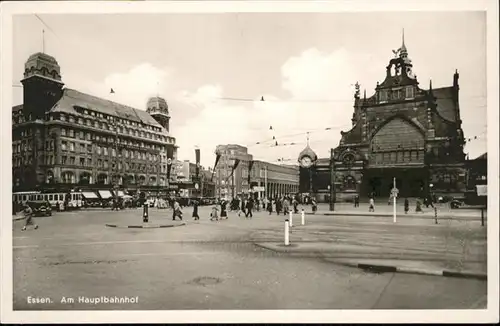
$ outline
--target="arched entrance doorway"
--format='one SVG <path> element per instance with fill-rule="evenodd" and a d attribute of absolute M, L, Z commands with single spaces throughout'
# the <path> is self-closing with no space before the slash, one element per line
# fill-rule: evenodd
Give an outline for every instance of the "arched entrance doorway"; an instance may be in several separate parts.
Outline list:
<path fill-rule="evenodd" d="M 82 185 L 87 185 L 91 183 L 92 183 L 92 177 L 90 173 L 88 172 L 82 172 L 79 177 L 79 184 Z"/>
<path fill-rule="evenodd" d="M 70 171 L 63 171 L 61 175 L 61 179 L 62 183 L 71 184 L 76 183 L 75 176 L 74 172 Z"/>
<path fill-rule="evenodd" d="M 106 174 L 102 173 L 97 176 L 97 184 L 98 184 L 102 185 L 107 184 L 108 180 L 108 178 Z"/>

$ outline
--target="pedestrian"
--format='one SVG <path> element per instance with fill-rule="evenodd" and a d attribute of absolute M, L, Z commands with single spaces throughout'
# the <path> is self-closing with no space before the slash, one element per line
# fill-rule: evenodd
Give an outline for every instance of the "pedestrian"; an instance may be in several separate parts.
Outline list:
<path fill-rule="evenodd" d="M 313 214 L 315 214 L 317 210 L 317 203 L 315 199 L 313 197 L 311 200 L 312 210 Z"/>
<path fill-rule="evenodd" d="M 181 207 L 179 203 L 180 202 L 175 201 L 174 203 L 173 212 L 173 220 L 176 220 L 176 217 L 179 217 L 180 220 L 182 220 L 182 212 Z"/>
<path fill-rule="evenodd" d="M 239 208 L 238 215 L 239 217 L 241 213 L 242 213 L 246 215 L 245 211 L 246 207 L 246 203 L 244 198 L 241 198 L 240 203 L 241 201 L 241 204 Z"/>
<path fill-rule="evenodd" d="M 354 198 L 354 207 L 359 207 L 359 199 L 360 199 L 358 194 L 356 194 Z"/>
<path fill-rule="evenodd" d="M 192 216 L 194 219 L 195 220 L 199 220 L 198 207 L 199 203 L 196 199 L 193 203 L 193 211 Z"/>
<path fill-rule="evenodd" d="M 219 219 L 218 216 L 218 209 L 216 203 L 212 208 L 212 210 L 210 214 L 210 221 L 214 221 L 215 220 L 217 221 Z"/>
<path fill-rule="evenodd" d="M 253 218 L 252 210 L 253 208 L 253 200 L 251 199 L 247 201 L 246 206 L 246 212 L 245 217 L 248 218 L 248 217 Z"/>
<path fill-rule="evenodd" d="M 28 225 L 33 225 L 35 230 L 38 229 L 38 225 L 33 222 L 33 211 L 29 204 L 25 204 L 23 213 L 24 213 L 26 220 L 26 222 L 22 229 L 22 231 L 24 231 L 26 230 Z"/>
<path fill-rule="evenodd" d="M 297 214 L 298 212 L 298 202 L 296 198 L 294 198 L 293 201 L 293 205 L 294 213 Z"/>
<path fill-rule="evenodd" d="M 415 210 L 416 212 L 420 212 L 423 213 L 422 206 L 421 208 L 422 204 L 418 198 L 416 202 L 416 206 Z"/>
<path fill-rule="evenodd" d="M 283 210 L 285 217 L 289 212 L 289 203 L 287 198 L 285 197 L 283 200 Z"/>
<path fill-rule="evenodd" d="M 409 210 L 409 202 L 408 198 L 405 198 L 404 204 L 404 208 L 405 214 L 407 214 Z"/>
<path fill-rule="evenodd" d="M 267 200 L 267 210 L 269 213 L 269 215 L 271 215 L 273 210 L 273 200 L 270 198 L 271 199 Z"/>
<path fill-rule="evenodd" d="M 374 200 L 372 196 L 369 201 L 369 212 L 375 212 L 374 206 L 375 204 L 374 205 Z"/>
<path fill-rule="evenodd" d="M 277 215 L 280 215 L 282 207 L 282 202 L 280 198 L 277 198 L 276 201 L 276 211 Z"/>
<path fill-rule="evenodd" d="M 225 219 L 228 219 L 227 210 L 227 202 L 224 200 L 222 200 L 221 205 L 221 211 L 220 216 L 222 220 L 225 216 Z"/>

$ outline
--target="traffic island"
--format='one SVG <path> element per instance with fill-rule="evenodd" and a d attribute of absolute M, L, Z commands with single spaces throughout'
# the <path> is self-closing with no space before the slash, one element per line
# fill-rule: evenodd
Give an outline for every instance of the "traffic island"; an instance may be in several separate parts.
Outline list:
<path fill-rule="evenodd" d="M 113 224 L 109 223 L 105 224 L 106 227 L 117 228 L 124 228 L 141 229 L 162 228 L 170 228 L 175 227 L 184 226 L 187 224 L 183 222 L 178 222 L 180 223 L 169 223 L 155 224 L 151 223 L 135 224 L 128 224 L 130 225 L 124 224 Z"/>

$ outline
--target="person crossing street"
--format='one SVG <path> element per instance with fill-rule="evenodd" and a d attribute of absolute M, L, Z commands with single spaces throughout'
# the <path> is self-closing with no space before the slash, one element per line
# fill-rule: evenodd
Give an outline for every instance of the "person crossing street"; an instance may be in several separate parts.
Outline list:
<path fill-rule="evenodd" d="M 246 211 L 247 209 L 245 216 L 247 218 L 253 218 L 252 210 L 253 208 L 253 200 L 251 199 L 246 201 Z"/>
<path fill-rule="evenodd" d="M 22 229 L 22 231 L 25 231 L 29 225 L 33 225 L 35 230 L 38 229 L 38 225 L 33 222 L 33 211 L 29 204 L 25 204 L 24 210 L 23 212 L 26 218 L 26 222 Z"/>

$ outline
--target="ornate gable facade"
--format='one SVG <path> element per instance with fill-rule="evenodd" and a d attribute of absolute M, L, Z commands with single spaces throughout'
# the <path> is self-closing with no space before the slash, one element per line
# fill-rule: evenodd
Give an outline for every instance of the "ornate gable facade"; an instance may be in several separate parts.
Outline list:
<path fill-rule="evenodd" d="M 366 96 L 366 90 L 360 96 L 360 86 L 357 82 L 354 98 L 354 108 L 351 130 L 341 132 L 340 144 L 334 149 L 335 171 L 335 181 L 337 192 L 337 198 L 350 197 L 354 194 L 388 196 L 392 185 L 393 177 L 397 179 L 397 186 L 403 188 L 403 194 L 409 196 L 420 196 L 429 191 L 448 192 L 461 192 L 465 185 L 463 178 L 465 158 L 463 151 L 464 139 L 460 118 L 458 72 L 453 73 L 453 86 L 433 89 L 431 81 L 428 89 L 421 88 L 413 69 L 413 64 L 409 57 L 403 35 L 403 42 L 401 48 L 394 52 L 395 56 L 386 67 L 385 81 L 376 85 L 374 94 Z M 318 162 L 314 167 L 317 180 L 329 177 L 329 167 Z M 318 181 L 318 184 L 330 184 Z"/>

